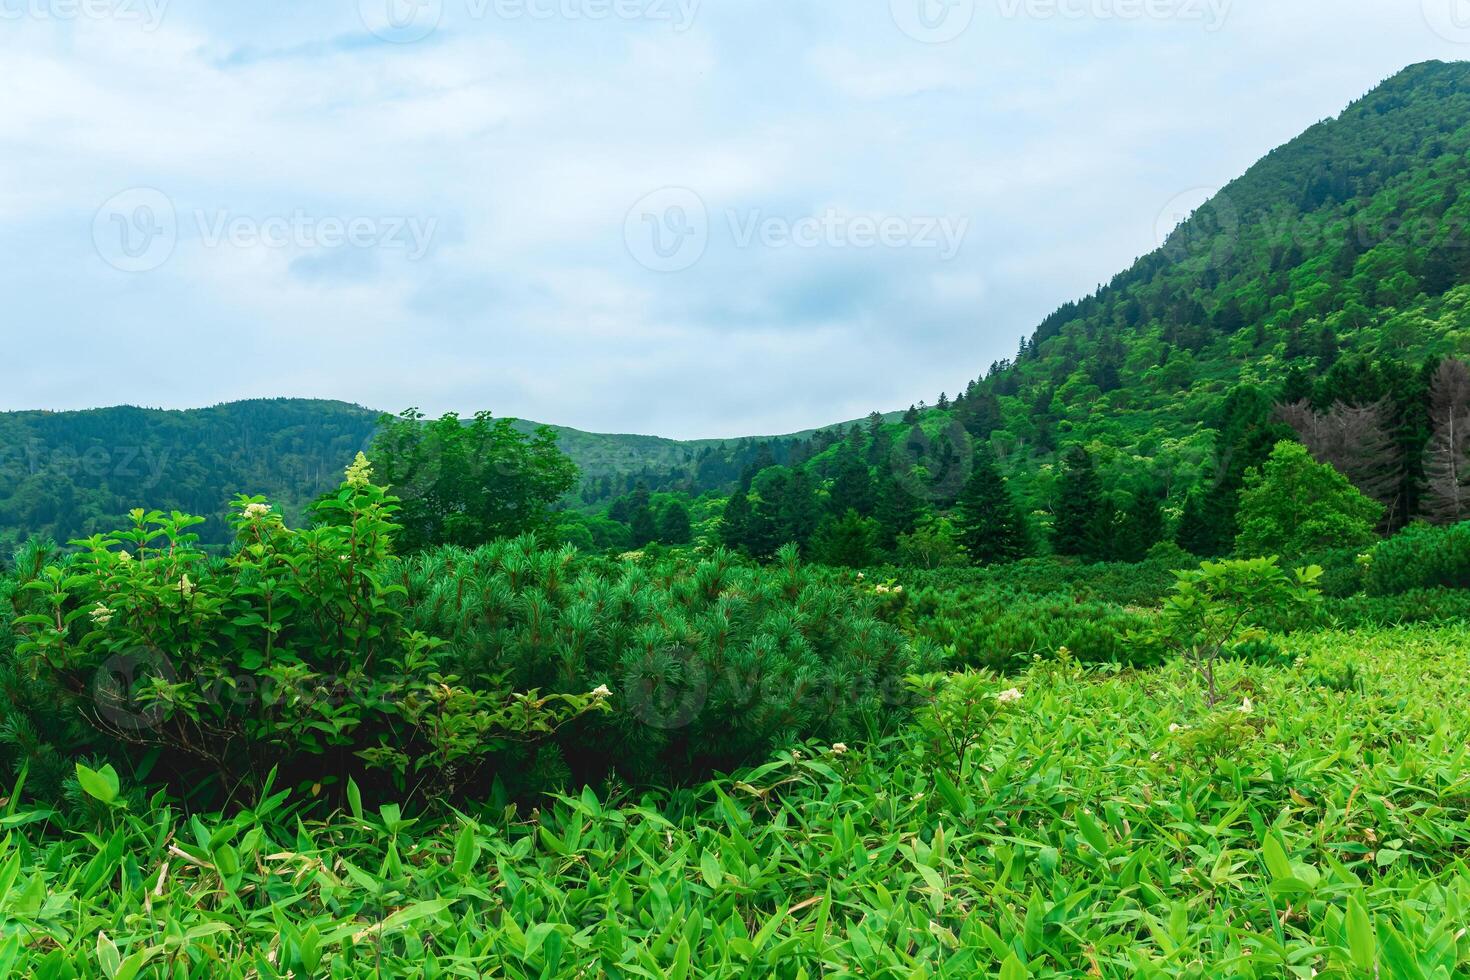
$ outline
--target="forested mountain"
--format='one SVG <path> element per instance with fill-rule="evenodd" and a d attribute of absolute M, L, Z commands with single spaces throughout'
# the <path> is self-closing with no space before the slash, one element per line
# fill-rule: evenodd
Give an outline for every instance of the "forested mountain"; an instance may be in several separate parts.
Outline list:
<path fill-rule="evenodd" d="M 642 436 L 608 436 L 557 427 L 558 443 L 582 469 L 572 505 L 602 505 L 643 486 L 654 491 L 749 490 L 760 470 L 802 469 L 802 491 L 829 495 L 845 468 L 849 475 L 838 496 L 853 488 L 851 456 L 868 464 L 872 491 L 854 491 L 868 511 L 896 486 L 924 506 L 954 504 L 979 441 L 988 442 L 1025 511 L 1048 523 L 1057 505 L 1061 452 L 1085 447 L 1119 513 L 1145 498 L 1163 501 L 1171 533 L 1205 554 L 1220 549 L 1233 533 L 1233 507 L 1245 474 L 1283 436 L 1303 438 L 1385 504 L 1394 527 L 1424 511 L 1434 413 L 1431 378 L 1441 359 L 1470 349 L 1470 64 L 1433 62 L 1408 68 L 1345 110 L 1268 155 L 1181 225 L 1167 242 L 1090 296 L 1063 305 L 1022 342 L 1015 359 L 998 362 L 953 399 L 941 395 L 934 408 L 785 437 L 685 442 Z M 60 413 L 29 412 L 0 415 L 0 537 L 42 532 L 63 539 L 111 526 L 130 508 L 143 505 L 217 515 L 234 491 L 264 492 L 292 511 L 335 482 L 345 461 L 370 442 L 379 412 L 335 402 L 273 399 L 177 413 L 126 408 Z M 205 537 L 224 531 L 212 521 Z"/>
<path fill-rule="evenodd" d="M 1332 460 L 1341 468 L 1377 468 L 1374 491 L 1389 508 L 1391 522 L 1401 524 L 1423 510 L 1424 454 L 1431 432 L 1430 378 L 1440 359 L 1470 349 L 1470 64 L 1431 62 L 1408 68 L 1342 112 L 1268 155 L 1184 222 L 1165 244 L 1090 296 L 1063 306 L 1022 342 L 1016 359 L 994 365 L 960 397 L 951 412 L 974 437 L 994 440 L 1035 506 L 1046 503 L 1049 469 L 1042 464 L 1067 443 L 1091 449 L 1119 493 L 1160 493 L 1181 511 L 1194 493 L 1202 521 L 1230 534 L 1230 515 L 1218 512 L 1238 489 L 1246 467 L 1259 462 L 1275 436 L 1292 434 L 1291 417 L 1277 406 L 1302 403 L 1317 414 L 1336 407 L 1361 409 L 1372 441 L 1387 435 L 1388 449 L 1367 460 Z"/>
<path fill-rule="evenodd" d="M 368 448 L 383 413 L 343 402 L 295 399 L 239 401 L 203 409 L 176 411 L 123 407 L 71 412 L 0 412 L 0 551 L 8 552 L 16 541 L 34 533 L 64 541 L 114 527 L 135 506 L 212 516 L 200 531 L 207 543 L 223 542 L 226 530 L 218 519 L 235 493 L 265 494 L 297 519 L 305 504 L 340 481 L 341 471 L 357 451 Z M 572 505 L 602 501 L 629 490 L 640 480 L 657 488 L 686 485 L 695 477 L 712 487 L 733 483 L 752 461 L 789 458 L 785 447 L 811 439 L 813 433 L 734 440 L 682 441 L 649 436 L 596 434 L 553 425 L 560 446 L 581 468 L 581 487 L 567 502 Z M 538 423 L 517 420 L 516 428 L 531 433 Z"/>
<path fill-rule="evenodd" d="M 1018 354 L 899 426 L 871 426 L 808 465 L 751 475 L 727 520 L 727 541 L 761 554 L 778 540 L 812 541 L 813 548 L 873 538 L 883 551 L 930 515 L 965 524 L 962 490 L 976 470 L 1001 472 L 1038 538 L 1087 558 L 1135 557 L 1141 545 L 1167 536 L 1199 555 L 1229 551 L 1237 532 L 1236 511 L 1247 474 L 1283 439 L 1297 439 L 1384 506 L 1383 531 L 1460 506 L 1453 499 L 1465 448 L 1443 430 L 1470 412 L 1458 362 L 1470 345 L 1470 64 L 1433 62 L 1408 68 L 1345 110 L 1269 154 L 1185 221 L 1162 246 L 1086 298 L 1065 304 L 1020 343 Z M 1089 498 L 1082 519 L 1073 514 L 1077 491 Z M 1088 542 L 1061 525 L 1081 522 Z"/>

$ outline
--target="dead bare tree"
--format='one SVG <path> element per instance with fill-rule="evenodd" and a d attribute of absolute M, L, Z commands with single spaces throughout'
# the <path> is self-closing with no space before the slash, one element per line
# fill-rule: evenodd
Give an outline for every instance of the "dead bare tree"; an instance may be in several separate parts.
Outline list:
<path fill-rule="evenodd" d="M 1427 485 L 1422 506 L 1423 516 L 1435 523 L 1457 523 L 1470 517 L 1470 367 L 1460 360 L 1447 359 L 1442 362 L 1431 380 L 1431 420 L 1435 429 L 1425 452 L 1424 467 Z"/>
<path fill-rule="evenodd" d="M 1333 466 L 1364 494 L 1386 505 L 1389 522 L 1397 511 L 1404 480 L 1404 470 L 1401 452 L 1391 434 L 1393 410 L 1387 398 L 1368 405 L 1351 405 L 1338 401 L 1325 413 L 1316 412 L 1307 401 L 1277 407 L 1276 416 L 1296 431 L 1307 449 L 1318 462 Z"/>

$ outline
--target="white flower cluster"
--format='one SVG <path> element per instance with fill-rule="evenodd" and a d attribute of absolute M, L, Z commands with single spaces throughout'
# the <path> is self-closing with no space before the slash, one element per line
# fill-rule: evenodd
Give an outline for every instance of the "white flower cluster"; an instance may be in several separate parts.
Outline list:
<path fill-rule="evenodd" d="M 1020 701 L 1023 696 L 1023 692 L 1017 688 L 1011 688 L 996 695 L 997 701 L 1002 704 L 1014 703 Z"/>
<path fill-rule="evenodd" d="M 844 754 L 849 750 L 845 743 L 838 742 L 833 744 L 831 747 L 831 753 L 834 755 L 840 755 Z"/>
<path fill-rule="evenodd" d="M 612 692 L 605 684 L 599 686 L 590 693 L 593 697 L 600 699 L 605 699 L 612 696 Z"/>
<path fill-rule="evenodd" d="M 348 485 L 356 487 L 365 487 L 370 485 L 372 476 L 372 466 L 364 453 L 358 452 L 353 463 L 345 470 L 345 481 Z"/>
<path fill-rule="evenodd" d="M 270 514 L 272 510 L 271 506 L 266 503 L 249 503 L 244 509 L 243 515 L 246 519 L 253 520 L 258 520 L 262 519 Z"/>
<path fill-rule="evenodd" d="M 109 624 L 113 616 L 113 611 L 103 604 L 99 602 L 89 615 L 96 626 L 104 627 Z"/>
<path fill-rule="evenodd" d="M 194 586 L 186 574 L 181 577 L 179 588 L 184 599 L 190 598 L 194 591 Z"/>
<path fill-rule="evenodd" d="M 874 587 L 875 594 L 902 594 L 904 590 L 901 585 L 897 585 L 890 587 L 884 584 L 880 584 Z"/>

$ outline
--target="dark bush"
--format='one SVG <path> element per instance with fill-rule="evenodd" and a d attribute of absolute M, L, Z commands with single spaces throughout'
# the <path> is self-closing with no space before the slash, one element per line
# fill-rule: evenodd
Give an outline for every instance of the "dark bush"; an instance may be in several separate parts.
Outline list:
<path fill-rule="evenodd" d="M 719 549 L 701 560 L 584 558 L 570 549 L 544 551 L 529 537 L 468 550 L 444 548 L 403 561 L 398 576 L 407 588 L 409 626 L 448 641 L 447 654 L 454 672 L 503 676 L 514 687 L 580 693 L 603 685 L 611 692 L 610 713 L 584 719 L 557 732 L 555 744 L 579 778 L 613 767 L 632 779 L 688 778 L 758 760 L 779 743 L 805 738 L 836 739 L 874 736 L 888 729 L 904 697 L 903 676 L 940 667 L 937 646 L 912 642 L 877 614 L 882 595 L 856 578 L 799 563 L 795 548 L 783 549 L 772 567 L 755 566 Z"/>
<path fill-rule="evenodd" d="M 1411 526 L 1373 548 L 1367 580 L 1368 593 L 1377 596 L 1399 595 L 1417 589 L 1442 588 L 1470 589 L 1470 521 L 1447 527 L 1438 527 L 1420 524 Z"/>

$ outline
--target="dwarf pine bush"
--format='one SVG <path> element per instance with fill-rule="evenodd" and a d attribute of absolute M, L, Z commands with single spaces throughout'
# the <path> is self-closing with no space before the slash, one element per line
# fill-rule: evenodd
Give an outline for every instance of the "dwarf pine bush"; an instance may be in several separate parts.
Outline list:
<path fill-rule="evenodd" d="M 564 727 L 553 739 L 568 766 L 584 777 L 612 768 L 633 779 L 684 778 L 759 760 L 773 747 L 799 738 L 868 738 L 890 729 L 907 700 L 903 677 L 941 665 L 933 643 L 909 641 L 896 627 L 879 619 L 873 594 L 822 568 L 802 565 L 793 546 L 781 550 L 774 566 L 754 566 L 721 549 L 697 560 L 586 558 L 569 548 L 547 550 L 525 536 L 473 549 L 442 549 L 403 560 L 398 573 L 405 589 L 409 627 L 445 641 L 445 655 L 456 672 L 502 676 L 513 686 L 553 691 L 609 690 L 608 711 Z"/>

